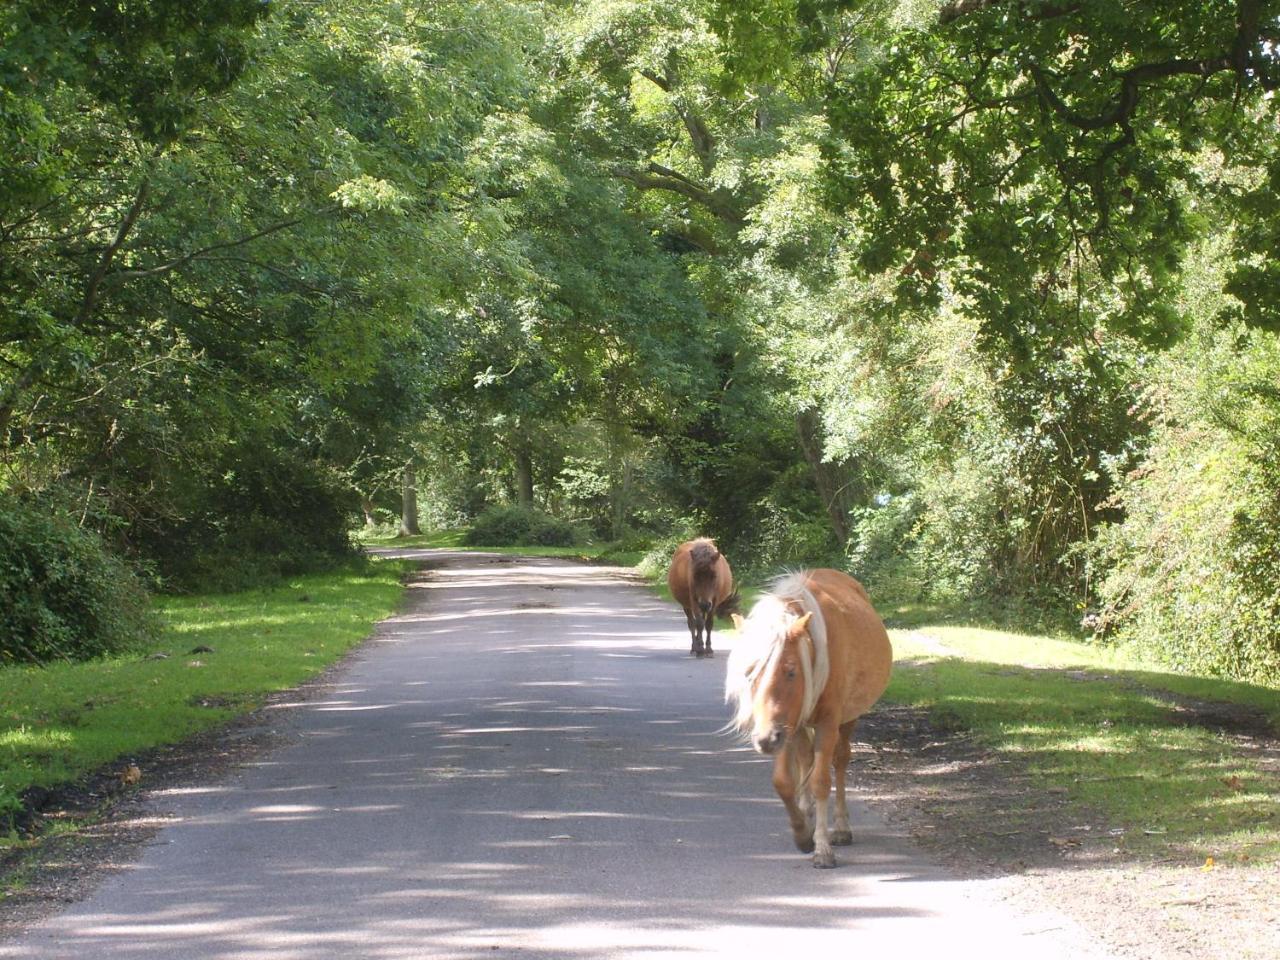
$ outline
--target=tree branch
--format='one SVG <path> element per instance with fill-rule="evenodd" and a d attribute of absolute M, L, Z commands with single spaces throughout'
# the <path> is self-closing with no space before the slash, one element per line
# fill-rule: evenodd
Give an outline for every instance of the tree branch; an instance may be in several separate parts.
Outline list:
<path fill-rule="evenodd" d="M 1235 72 L 1241 85 L 1251 77 L 1264 89 L 1273 90 L 1280 86 L 1272 59 L 1263 53 L 1260 0 L 1237 0 L 1236 33 L 1230 50 L 1215 56 L 1199 58 L 1178 58 L 1136 66 L 1119 73 L 1120 89 L 1108 110 L 1092 116 L 1077 113 L 1067 106 L 1050 85 L 1047 70 L 1033 62 L 1028 67 L 1038 91 L 1052 110 L 1068 123 L 1086 132 L 1114 126 L 1126 127 L 1138 103 L 1141 85 L 1153 81 L 1180 75 L 1207 78 L 1221 72 Z M 954 16 L 993 4 L 999 0 L 963 0 L 944 8 L 942 16 L 961 7 L 968 8 Z M 1045 12 L 1056 8 L 1044 7 Z"/>
<path fill-rule="evenodd" d="M 745 224 L 745 217 L 737 208 L 731 196 L 721 189 L 710 189 L 695 182 L 677 171 L 651 161 L 643 171 L 624 167 L 615 168 L 614 175 L 644 190 L 659 189 L 679 194 L 697 203 L 736 228 Z"/>
<path fill-rule="evenodd" d="M 671 85 L 668 79 L 652 70 L 646 68 L 639 71 L 640 75 L 648 79 L 665 92 L 671 93 Z"/>
<path fill-rule="evenodd" d="M 142 269 L 121 270 L 111 274 L 110 279 L 115 282 L 159 275 L 179 268 L 211 252 L 233 248 L 247 244 L 264 236 L 287 229 L 305 221 L 307 216 L 295 218 L 278 223 L 241 238 L 207 246 L 188 253 L 153 267 Z"/>
<path fill-rule="evenodd" d="M 103 252 L 95 269 L 88 282 L 80 308 L 73 323 L 76 326 L 81 326 L 88 320 L 96 306 L 101 285 L 108 272 L 116 254 L 123 245 L 141 213 L 150 190 L 150 177 L 144 175 L 129 209 L 119 225 L 112 243 Z"/>
<path fill-rule="evenodd" d="M 1207 77 L 1213 74 L 1236 69 L 1235 59 L 1231 54 L 1198 60 L 1178 59 L 1135 67 L 1120 74 L 1121 87 L 1110 108 L 1104 112 L 1093 116 L 1082 115 L 1070 109 L 1051 87 L 1045 70 L 1037 64 L 1029 64 L 1029 70 L 1037 88 L 1049 106 L 1065 121 L 1083 131 L 1093 131 L 1127 123 L 1138 103 L 1140 88 L 1144 82 L 1179 75 Z"/>
<path fill-rule="evenodd" d="M 698 157 L 705 172 L 709 172 L 714 164 L 715 139 L 700 116 L 685 106 L 675 94 L 676 83 L 674 65 L 670 63 L 668 73 L 664 75 L 650 69 L 642 69 L 637 72 L 668 94 L 673 96 L 675 109 L 688 132 L 693 150 Z"/>

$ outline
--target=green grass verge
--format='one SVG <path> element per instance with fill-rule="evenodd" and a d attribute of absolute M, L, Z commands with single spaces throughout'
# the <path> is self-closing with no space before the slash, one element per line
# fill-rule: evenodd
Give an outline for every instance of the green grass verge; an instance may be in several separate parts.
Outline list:
<path fill-rule="evenodd" d="M 189 737 L 258 706 L 267 694 L 292 687 L 315 675 L 368 635 L 373 624 L 393 613 L 403 593 L 402 577 L 414 564 L 403 561 L 370 561 L 332 572 L 296 577 L 272 588 L 225 594 L 158 599 L 157 606 L 166 626 L 158 642 L 139 654 L 81 663 L 56 663 L 40 667 L 0 668 L 0 849 L 16 838 L 5 838 L 5 814 L 16 812 L 20 792 L 33 785 L 48 786 L 77 779 L 119 758 Z M 212 653 L 191 653 L 198 646 L 212 647 Z M 167 659 L 149 659 L 156 653 L 167 654 Z"/>
<path fill-rule="evenodd" d="M 1280 730 L 1280 691 L 1255 685 L 1170 673 L 1107 648 L 1012 632 L 948 626 L 920 629 L 955 653 L 943 657 L 912 632 L 893 630 L 897 660 L 914 661 L 912 668 L 896 670 L 887 699 L 927 709 L 938 723 L 973 731 L 991 750 L 1023 761 L 1050 787 L 1064 788 L 1073 802 L 1104 817 L 1108 827 L 1124 831 L 1119 844 L 1140 853 L 1270 862 L 1280 857 L 1280 774 L 1213 722 Z M 1186 700 L 1207 701 L 1210 726 L 1197 725 Z"/>

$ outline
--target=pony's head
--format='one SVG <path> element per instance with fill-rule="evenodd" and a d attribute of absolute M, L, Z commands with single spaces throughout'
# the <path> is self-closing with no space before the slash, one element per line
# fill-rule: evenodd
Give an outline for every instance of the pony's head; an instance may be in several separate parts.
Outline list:
<path fill-rule="evenodd" d="M 828 677 L 825 625 L 819 607 L 800 579 L 795 575 L 776 582 L 774 594 L 762 597 L 745 620 L 735 614 L 733 619 L 740 632 L 727 666 L 726 699 L 736 710 L 728 726 L 748 739 L 759 753 L 773 754 L 808 724 Z M 794 609 L 796 602 L 806 611 L 801 614 Z"/>
<path fill-rule="evenodd" d="M 690 575 L 691 599 L 705 619 L 712 615 L 720 589 L 718 563 L 721 555 L 712 541 L 703 539 L 696 542 L 690 553 Z"/>

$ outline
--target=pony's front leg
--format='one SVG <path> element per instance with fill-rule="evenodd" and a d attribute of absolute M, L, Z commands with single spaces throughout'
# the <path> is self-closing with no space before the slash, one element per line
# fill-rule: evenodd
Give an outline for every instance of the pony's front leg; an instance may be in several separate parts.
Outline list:
<path fill-rule="evenodd" d="M 812 772 L 809 778 L 809 786 L 813 797 L 814 817 L 813 865 L 819 868 L 833 868 L 836 864 L 828 822 L 828 809 L 832 775 L 833 753 L 838 732 L 834 725 L 816 728 Z"/>
<path fill-rule="evenodd" d="M 705 641 L 705 657 L 714 657 L 711 637 L 715 614 L 714 610 L 710 613 L 706 614 L 704 621 Z"/>
<path fill-rule="evenodd" d="M 701 655 L 701 648 L 700 625 L 695 618 L 695 614 L 691 610 L 686 610 L 686 617 L 688 626 L 691 636 L 691 655 L 696 657 Z"/>
<path fill-rule="evenodd" d="M 804 805 L 797 801 L 797 790 L 803 790 L 803 767 L 797 757 L 793 738 L 776 757 L 773 772 L 773 784 L 787 811 L 795 844 L 802 853 L 811 853 L 814 849 L 812 821 Z"/>
<path fill-rule="evenodd" d="M 856 722 L 855 720 L 841 726 L 834 752 L 834 772 L 835 792 L 834 829 L 831 834 L 832 845 L 848 845 L 852 843 L 852 834 L 846 796 L 847 777 L 851 756 L 851 741 Z"/>

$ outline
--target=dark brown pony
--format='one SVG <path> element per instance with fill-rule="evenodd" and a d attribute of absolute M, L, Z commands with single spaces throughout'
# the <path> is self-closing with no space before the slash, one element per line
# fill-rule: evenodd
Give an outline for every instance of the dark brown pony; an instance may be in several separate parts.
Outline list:
<path fill-rule="evenodd" d="M 710 539 L 701 538 L 680 544 L 673 556 L 668 575 L 668 585 L 673 598 L 683 607 L 691 635 L 691 654 L 696 657 L 713 656 L 711 637 L 713 621 L 716 615 L 727 616 L 737 610 L 738 594 L 734 591 L 732 572 L 727 561 Z"/>
<path fill-rule="evenodd" d="M 845 794 L 851 737 L 857 720 L 876 702 L 888 684 L 893 654 L 887 632 L 860 582 L 834 569 L 818 569 L 786 575 L 774 581 L 769 594 L 758 600 L 747 620 L 735 616 L 740 632 L 728 661 L 725 698 L 737 708 L 730 726 L 749 738 L 759 753 L 776 756 L 772 781 L 789 814 L 795 843 L 802 852 L 812 852 L 814 867 L 834 867 L 833 846 L 853 842 Z M 827 821 L 829 794 L 834 779 L 836 790 L 835 829 L 830 831 Z"/>

